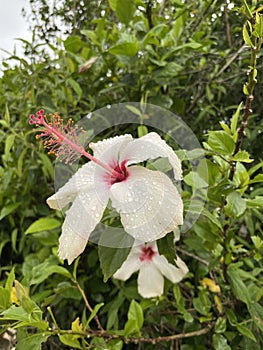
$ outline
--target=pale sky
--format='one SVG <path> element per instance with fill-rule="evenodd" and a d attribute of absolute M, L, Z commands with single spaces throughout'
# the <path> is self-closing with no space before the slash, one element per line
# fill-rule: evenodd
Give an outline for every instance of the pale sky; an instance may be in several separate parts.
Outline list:
<path fill-rule="evenodd" d="M 9 50 L 12 54 L 15 46 L 19 56 L 22 52 L 20 42 L 14 39 L 17 38 L 22 38 L 30 41 L 31 35 L 27 30 L 28 24 L 25 18 L 23 18 L 21 13 L 22 7 L 28 8 L 29 0 L 0 0 L 0 60 L 5 57 L 9 57 L 1 49 Z"/>

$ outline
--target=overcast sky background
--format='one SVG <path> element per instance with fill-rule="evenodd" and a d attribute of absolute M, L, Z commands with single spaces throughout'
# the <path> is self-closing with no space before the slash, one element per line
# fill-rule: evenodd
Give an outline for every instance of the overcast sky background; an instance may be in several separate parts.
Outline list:
<path fill-rule="evenodd" d="M 22 38 L 26 40 L 30 40 L 31 36 L 27 29 L 28 25 L 25 18 L 23 18 L 21 12 L 23 7 L 29 9 L 28 0 L 0 0 L 0 61 L 9 55 L 4 53 L 1 49 L 4 49 L 12 53 L 13 53 L 15 47 L 18 55 L 22 55 L 21 44 L 19 41 L 15 40 L 15 38 Z"/>

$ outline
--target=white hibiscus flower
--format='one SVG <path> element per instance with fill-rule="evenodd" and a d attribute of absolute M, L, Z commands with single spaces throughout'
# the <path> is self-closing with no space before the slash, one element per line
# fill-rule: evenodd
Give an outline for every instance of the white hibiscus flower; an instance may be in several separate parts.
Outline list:
<path fill-rule="evenodd" d="M 91 161 L 80 168 L 68 182 L 46 201 L 52 209 L 62 209 L 72 202 L 71 207 L 67 210 L 65 220 L 62 227 L 62 234 L 59 240 L 59 256 L 70 263 L 84 250 L 90 235 L 102 218 L 105 209 L 110 199 L 112 205 L 119 213 L 124 230 L 135 239 L 145 243 L 162 237 L 183 223 L 183 204 L 180 196 L 175 186 L 168 176 L 161 172 L 147 169 L 142 166 L 132 165 L 150 159 L 161 157 L 167 157 L 173 168 L 175 180 L 181 180 L 181 163 L 171 147 L 166 144 L 157 133 L 152 132 L 138 139 L 133 139 L 131 135 L 118 136 L 95 143 L 91 143 L 90 147 L 94 153 Z"/>
<path fill-rule="evenodd" d="M 188 271 L 186 264 L 177 256 L 176 263 L 177 267 L 170 263 L 168 261 L 164 256 L 159 254 L 156 242 L 151 242 L 151 243 L 133 246 L 127 258 L 119 269 L 114 273 L 113 278 L 125 281 L 135 272 L 139 271 L 138 278 L 138 291 L 141 296 L 145 298 L 150 298 L 160 296 L 163 294 L 164 282 L 164 277 L 165 277 L 174 283 L 179 283 Z"/>

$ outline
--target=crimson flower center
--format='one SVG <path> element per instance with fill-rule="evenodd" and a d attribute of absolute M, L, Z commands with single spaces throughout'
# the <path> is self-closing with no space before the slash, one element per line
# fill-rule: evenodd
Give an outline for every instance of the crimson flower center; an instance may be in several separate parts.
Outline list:
<path fill-rule="evenodd" d="M 149 247 L 145 247 L 141 248 L 141 254 L 139 258 L 142 261 L 148 261 L 148 262 L 152 261 L 152 259 L 156 254 L 156 253 L 150 245 Z"/>
<path fill-rule="evenodd" d="M 111 180 L 110 181 L 111 185 L 115 183 L 121 182 L 125 180 L 128 176 L 129 174 L 126 165 L 126 161 L 122 161 L 121 163 L 116 165 L 113 169 L 116 172 L 120 174 L 120 176 L 119 177 L 114 175 L 111 176 Z"/>

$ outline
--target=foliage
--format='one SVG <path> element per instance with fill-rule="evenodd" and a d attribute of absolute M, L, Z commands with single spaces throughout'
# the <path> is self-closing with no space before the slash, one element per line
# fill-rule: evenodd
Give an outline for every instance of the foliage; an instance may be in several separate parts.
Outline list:
<path fill-rule="evenodd" d="M 39 11 L 34 10 L 32 15 L 39 20 L 38 26 L 33 22 L 37 39 L 25 43 L 25 59 L 14 55 L 3 63 L 3 74 L 0 80 L 0 108 L 1 114 L 0 147 L 1 151 L 0 178 L 1 225 L 0 230 L 1 278 L 0 289 L 1 333 L 9 327 L 17 329 L 17 349 L 135 349 L 151 349 L 157 342 L 159 349 L 259 349 L 263 348 L 263 281 L 262 276 L 263 258 L 262 205 L 263 207 L 261 136 L 262 128 L 260 94 L 262 87 L 261 42 L 263 31 L 262 16 L 255 0 L 252 7 L 244 1 L 233 3 L 222 1 L 120 1 L 98 2 L 65 0 L 52 10 L 45 1 L 31 1 Z M 209 177 L 209 184 L 206 205 L 198 220 L 177 244 L 177 250 L 187 264 L 190 271 L 186 279 L 176 286 L 166 280 L 164 296 L 154 299 L 143 299 L 137 294 L 136 276 L 124 283 L 111 278 L 114 268 L 107 270 L 108 282 L 104 283 L 97 246 L 90 244 L 73 266 L 68 266 L 57 257 L 57 247 L 62 219 L 60 212 L 49 211 L 45 199 L 53 193 L 53 161 L 35 141 L 34 132 L 27 126 L 27 116 L 40 107 L 77 120 L 98 108 L 111 104 L 128 101 L 147 102 L 161 106 L 179 114 L 203 142 Z M 193 184 L 190 170 L 185 166 L 183 199 L 186 205 L 192 193 Z M 53 38 L 59 26 L 52 27 L 52 17 L 64 24 L 66 37 L 55 42 Z M 201 165 L 197 169 L 200 180 L 205 179 Z M 120 262 L 114 255 L 115 264 L 119 266 Z M 14 60 L 17 64 L 12 66 L 9 61 Z"/>

